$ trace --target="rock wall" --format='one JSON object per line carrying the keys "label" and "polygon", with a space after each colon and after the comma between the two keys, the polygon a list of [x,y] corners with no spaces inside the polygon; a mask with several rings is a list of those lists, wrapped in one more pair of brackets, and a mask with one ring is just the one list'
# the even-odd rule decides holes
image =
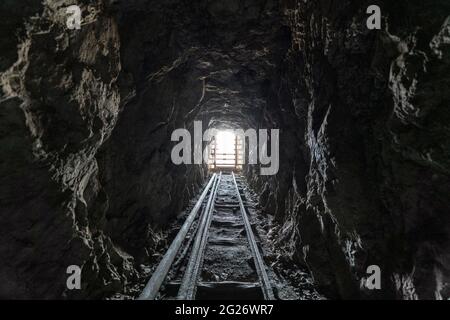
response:
{"label": "rock wall", "polygon": [[152,227],[163,226],[195,195],[206,174],[204,167],[199,165],[175,166],[170,159],[172,146],[171,135],[175,129],[188,128],[193,139],[193,120],[201,120],[204,131],[210,127],[235,127],[239,125],[247,127],[256,122],[257,111],[265,102],[261,97],[261,90],[280,55],[277,47],[281,46],[282,53],[285,34],[273,2],[261,3],[254,0],[243,3],[232,1],[225,6],[222,1],[200,1],[193,3],[185,1],[164,2],[152,0],[121,2],[118,8],[119,27],[121,40],[122,75],[120,79],[121,90],[128,92],[119,120],[110,140],[103,146],[99,155],[101,178],[108,200],[104,226],[114,242],[141,262],[152,261]]}
{"label": "rock wall", "polygon": [[[83,24],[81,30],[69,30],[66,26],[66,9],[69,1],[35,1],[17,2],[7,1],[1,3],[2,23],[2,40],[0,118],[1,159],[0,166],[1,206],[0,225],[0,255],[2,263],[0,270],[0,297],[41,299],[69,297],[100,297],[106,292],[117,290],[126,279],[134,275],[129,257],[121,253],[105,234],[102,226],[104,193],[98,179],[97,152],[110,135],[117,120],[121,99],[117,81],[120,71],[120,41],[116,21],[102,1],[79,1],[83,11]],[[66,268],[71,265],[82,266],[82,290],[69,292],[66,287]]]}
{"label": "rock wall", "polygon": [[[192,131],[194,119],[202,120],[204,129],[213,125],[225,126],[255,122],[255,111],[266,102],[259,97],[276,60],[280,57],[276,49],[287,32],[280,24],[273,2],[261,3],[254,0],[241,3],[234,1],[228,6],[219,1],[191,3],[184,1],[76,1],[82,10],[81,30],[68,30],[66,9],[73,2],[61,0],[43,2],[30,0],[18,4],[5,0],[0,6],[3,19],[0,26],[2,55],[0,59],[2,95],[1,128],[1,233],[0,256],[6,263],[0,267],[0,296],[7,298],[102,298],[119,291],[139,278],[140,264],[153,262],[153,250],[158,244],[155,229],[166,225],[196,192],[205,175],[203,166],[174,166],[170,159],[172,130],[185,127]],[[82,267],[82,291],[66,289],[67,269],[71,264]]]}
{"label": "rock wall", "polygon": [[[284,233],[278,241],[298,262],[308,267],[323,293],[333,298],[362,298],[439,299],[449,297],[449,195],[449,143],[448,114],[450,6],[444,1],[397,1],[393,3],[386,1],[283,1],[285,16],[292,32],[292,45],[267,96],[268,105],[262,126],[281,128],[280,147],[280,171],[276,177],[263,178],[257,175],[257,168],[247,168],[247,176],[261,193],[261,201],[267,212],[274,214],[283,226]],[[366,7],[376,3],[382,8],[383,28],[379,32],[366,29]],[[374,264],[380,266],[382,274],[382,290],[367,290],[364,285],[367,267]]]}
{"label": "rock wall", "polygon": [[[79,1],[84,19],[80,30],[67,30],[65,9],[72,1],[1,1],[0,6],[0,86],[0,211],[0,298],[103,298],[138,280],[141,265],[153,262],[152,252],[158,244],[155,230],[166,225],[196,192],[206,176],[203,166],[174,166],[170,159],[172,130],[179,128],[193,129],[193,120],[203,120],[203,127],[280,128],[280,171],[274,177],[260,177],[256,166],[246,168],[246,175],[260,194],[261,204],[282,226],[278,245],[299,264],[309,269],[322,293],[335,298],[368,298],[431,299],[448,297],[449,261],[449,115],[449,6],[445,1],[319,1],[301,0],[189,1],[179,0]],[[383,31],[371,31],[366,28],[366,7],[377,3],[383,11]],[[368,265],[380,265],[382,272],[382,290],[370,291],[363,288]],[[82,267],[82,291],[66,290],[66,268],[73,264]]]}

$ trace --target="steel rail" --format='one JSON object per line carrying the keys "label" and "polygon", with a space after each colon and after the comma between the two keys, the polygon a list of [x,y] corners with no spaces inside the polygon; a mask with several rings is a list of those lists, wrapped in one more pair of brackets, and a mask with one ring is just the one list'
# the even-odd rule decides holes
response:
{"label": "steel rail", "polygon": [[217,174],[213,174],[211,178],[186,220],[161,261],[139,297],[138,300],[153,300],[155,299],[160,288],[166,277],[181,246],[184,241],[189,230],[199,211],[208,192],[212,185],[214,185],[217,180]]}
{"label": "steel rail", "polygon": [[189,261],[187,266],[178,292],[177,299],[182,300],[191,300],[195,299],[196,289],[197,291],[197,285],[203,261],[204,253],[208,237],[209,229],[211,223],[217,191],[220,185],[222,173],[220,172],[215,182],[202,218],[201,224],[197,232],[196,237],[190,257]]}
{"label": "steel rail", "polygon": [[234,172],[232,172],[233,181],[236,189],[240,209],[244,223],[245,228],[250,247],[253,255],[258,276],[260,280],[261,287],[265,300],[274,300],[274,296],[272,288],[266,271],[264,262],[259,251],[252,229],[249,221],[247,215],[239,190],[235,177]]}

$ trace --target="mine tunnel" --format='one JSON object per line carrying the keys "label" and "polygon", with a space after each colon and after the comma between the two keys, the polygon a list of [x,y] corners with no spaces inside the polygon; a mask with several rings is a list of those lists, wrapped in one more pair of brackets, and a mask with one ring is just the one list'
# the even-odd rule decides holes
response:
{"label": "mine tunnel", "polygon": [[0,1],[0,299],[189,299],[311,300],[340,299],[449,299],[450,293],[449,275],[450,145],[450,2],[442,0],[355,1],[271,0],[112,0],[42,1]]}

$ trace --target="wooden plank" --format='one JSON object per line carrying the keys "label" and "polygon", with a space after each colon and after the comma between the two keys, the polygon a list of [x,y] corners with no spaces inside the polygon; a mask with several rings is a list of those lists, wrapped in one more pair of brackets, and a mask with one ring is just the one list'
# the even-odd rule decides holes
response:
{"label": "wooden plank", "polygon": [[228,281],[224,281],[222,282],[199,282],[197,290],[197,299],[202,300],[260,300],[265,299],[259,283],[240,282]]}
{"label": "wooden plank", "polygon": [[[260,300],[265,299],[259,283],[249,282],[227,281],[222,281],[220,282],[199,282],[197,285],[197,291],[196,298],[200,300],[228,300],[226,299],[235,300]],[[180,288],[181,282],[176,281],[165,284],[165,293],[170,297],[174,297]]]}

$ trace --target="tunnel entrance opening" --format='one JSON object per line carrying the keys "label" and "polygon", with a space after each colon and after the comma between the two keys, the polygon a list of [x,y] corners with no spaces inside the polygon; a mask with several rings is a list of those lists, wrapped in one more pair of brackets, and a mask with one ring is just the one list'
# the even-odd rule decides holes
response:
{"label": "tunnel entrance opening", "polygon": [[208,169],[211,171],[238,171],[242,169],[243,161],[243,144],[242,139],[231,130],[221,130],[223,131],[218,131],[211,141],[210,146],[210,150],[208,160]]}

